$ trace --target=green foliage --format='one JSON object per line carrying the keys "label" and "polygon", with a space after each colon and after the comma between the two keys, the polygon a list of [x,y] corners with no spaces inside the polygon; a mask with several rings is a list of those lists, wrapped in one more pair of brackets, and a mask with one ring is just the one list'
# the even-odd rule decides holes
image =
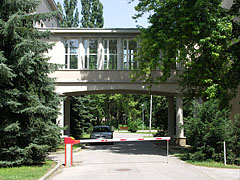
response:
{"label": "green foliage", "polygon": [[237,150],[239,150],[239,144],[237,143],[239,132],[239,128],[235,125],[239,124],[239,119],[234,121],[234,125],[229,118],[229,111],[226,109],[220,109],[220,104],[218,100],[213,100],[200,104],[195,101],[192,105],[191,113],[185,120],[184,128],[187,139],[187,143],[192,146],[190,150],[187,154],[187,158],[194,161],[198,161],[213,160],[218,162],[223,161],[223,142],[226,141],[227,147],[227,159],[229,163],[233,163],[239,155],[239,152],[237,155]]}
{"label": "green foliage", "polygon": [[[151,84],[166,81],[171,75],[173,70],[176,69],[176,63],[184,67],[184,71],[179,71],[180,79],[179,79],[182,90],[188,97],[201,97],[205,100],[219,98],[222,105],[226,105],[229,100],[236,93],[236,89],[240,82],[240,71],[239,67],[240,59],[239,49],[240,23],[234,20],[239,14],[240,1],[235,1],[231,9],[224,9],[221,5],[223,0],[195,0],[191,1],[173,0],[147,0],[139,0],[138,4],[135,8],[138,13],[134,18],[138,18],[146,12],[150,12],[149,21],[151,25],[145,29],[141,29],[141,34],[139,39],[140,43],[140,47],[137,54],[137,59],[139,63],[139,67],[135,71],[135,79],[143,79]],[[160,69],[163,73],[161,77],[152,77],[152,70]]]}
{"label": "green foliage", "polygon": [[142,121],[139,119],[129,119],[128,122],[128,130],[132,131],[130,132],[135,132],[140,129],[141,129],[142,125]]}
{"label": "green foliage", "polygon": [[[128,125],[130,122],[139,121],[142,129],[142,114],[144,110],[144,121],[145,126],[149,126],[150,96],[148,95],[142,95],[120,94],[101,94],[97,95],[84,96],[84,97],[92,99],[88,102],[86,102],[85,106],[92,110],[88,111],[95,117],[91,120],[92,125],[107,124],[116,128],[118,128],[120,124]],[[156,127],[164,132],[167,131],[167,119],[168,103],[166,98],[158,96],[153,96],[153,105],[152,122],[152,126]],[[141,106],[144,104],[144,107]]]}
{"label": "green foliage", "polygon": [[64,0],[64,4],[63,5],[64,9],[63,9],[61,4],[58,1],[57,5],[58,9],[59,9],[60,13],[63,17],[63,19],[60,23],[60,27],[78,27],[79,25],[79,14],[77,6],[78,2],[78,0]]}
{"label": "green foliage", "polygon": [[91,126],[93,119],[94,118],[92,112],[93,108],[89,105],[91,104],[90,96],[81,96],[77,97],[73,96],[71,100],[71,110],[70,115],[71,113],[70,122],[71,120],[70,132],[73,137],[77,139],[80,139],[82,134],[86,132],[88,132],[88,130]]}
{"label": "green foliage", "polygon": [[48,63],[49,58],[43,56],[53,45],[42,41],[42,39],[49,37],[50,33],[46,31],[39,31],[33,27],[33,22],[38,22],[41,20],[51,19],[54,14],[34,14],[33,12],[40,2],[33,0],[20,1],[16,0],[11,1],[3,0],[0,4],[0,94],[0,146],[0,166],[15,166],[25,164],[31,164],[40,162],[45,159],[47,152],[55,148],[60,139],[60,130],[55,124],[59,112],[60,99],[54,91],[54,81],[48,77],[48,74],[53,71],[54,66]]}
{"label": "green foliage", "polygon": [[98,0],[81,0],[82,8],[82,9],[81,13],[83,17],[82,18],[82,27],[85,28],[102,28],[104,24],[103,13],[103,7],[102,3]]}
{"label": "green foliage", "polygon": [[227,148],[231,149],[231,153],[227,155],[230,156],[231,160],[231,162],[237,165],[240,165],[240,114],[236,114],[233,120],[230,121],[229,126],[229,132],[228,132],[230,137],[231,137],[227,145]]}

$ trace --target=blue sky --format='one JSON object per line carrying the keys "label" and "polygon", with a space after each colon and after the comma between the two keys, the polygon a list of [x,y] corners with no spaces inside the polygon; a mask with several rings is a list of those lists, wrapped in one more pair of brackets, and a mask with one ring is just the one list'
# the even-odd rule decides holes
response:
{"label": "blue sky", "polygon": [[[104,28],[134,28],[137,26],[135,25],[140,25],[144,27],[147,27],[148,25],[147,21],[147,17],[146,15],[142,17],[142,18],[138,20],[138,23],[135,23],[135,20],[132,19],[132,17],[136,12],[134,8],[134,7],[137,3],[137,0],[135,0],[135,2],[129,4],[128,1],[129,0],[99,0],[102,2],[104,10],[103,9],[104,15]],[[63,2],[63,0],[54,0],[57,2]],[[79,9],[81,10],[80,4],[80,0],[78,0],[79,2]]]}

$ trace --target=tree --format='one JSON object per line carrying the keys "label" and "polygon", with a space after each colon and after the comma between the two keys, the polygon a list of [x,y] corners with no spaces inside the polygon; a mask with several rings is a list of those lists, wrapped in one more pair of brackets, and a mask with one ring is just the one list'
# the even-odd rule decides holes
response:
{"label": "tree", "polygon": [[90,127],[93,120],[93,116],[91,110],[92,112],[93,108],[89,106],[91,102],[89,96],[78,96],[80,97],[73,96],[71,100],[71,124],[71,134],[74,138],[79,139],[83,133],[87,132]]}
{"label": "tree", "polygon": [[236,162],[239,157],[239,131],[240,119],[238,114],[233,121],[229,119],[229,111],[226,109],[220,109],[219,107],[220,105],[218,100],[210,100],[201,104],[196,101],[192,102],[192,110],[190,114],[186,117],[184,126],[188,143],[191,147],[189,152],[186,154],[188,159],[200,161],[209,160],[209,159],[214,160],[219,162],[223,162],[223,142],[226,141],[227,147],[227,160],[230,164]]}
{"label": "tree", "polygon": [[78,27],[79,25],[79,14],[77,6],[78,0],[64,0],[64,4],[63,5],[64,9],[63,11],[62,6],[58,1],[57,6],[60,12],[63,17],[63,19],[61,23],[60,21],[60,26],[63,27]]}
{"label": "tree", "polygon": [[37,14],[33,13],[40,2],[33,0],[20,1],[14,0],[10,1],[4,0],[0,2],[0,94],[0,146],[0,166],[15,166],[25,164],[31,164],[41,162],[45,159],[48,151],[55,148],[60,139],[60,130],[55,123],[58,115],[60,103],[60,98],[54,91],[54,81],[48,77],[48,74],[54,70],[53,65],[48,63],[49,58],[45,57],[44,55],[52,45],[41,40],[49,37],[50,32],[46,31],[40,31],[33,27],[33,22],[38,22],[51,18],[55,14]]}
{"label": "tree", "polygon": [[81,0],[82,8],[82,9],[81,13],[83,17],[82,18],[82,27],[87,28],[102,28],[104,24],[103,11],[103,7],[102,3],[98,0]]}
{"label": "tree", "polygon": [[[139,13],[134,18],[138,18],[146,12],[150,12],[149,21],[151,25],[145,29],[141,29],[140,42],[140,48],[137,54],[137,58],[139,65],[134,74],[135,79],[139,78],[144,79],[151,84],[166,81],[171,75],[172,66],[179,62],[185,71],[179,71],[179,81],[183,92],[190,97],[200,97],[204,100],[218,98],[222,101],[222,105],[229,101],[235,93],[240,81],[240,58],[239,49],[240,23],[234,19],[239,16],[240,1],[235,0],[231,9],[224,9],[222,6],[222,0],[196,0],[190,1],[174,0],[163,0],[159,1],[155,0],[140,0],[138,4],[135,8]],[[153,78],[152,71],[159,68],[163,73],[162,77]]]}

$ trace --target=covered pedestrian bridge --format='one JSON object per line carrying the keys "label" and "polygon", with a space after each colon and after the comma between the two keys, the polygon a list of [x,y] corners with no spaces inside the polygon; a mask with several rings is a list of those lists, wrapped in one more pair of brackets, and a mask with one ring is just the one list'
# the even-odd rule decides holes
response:
{"label": "covered pedestrian bridge", "polygon": [[[67,97],[74,96],[92,94],[106,94],[110,93],[133,94],[147,94],[163,96],[167,97],[169,102],[168,107],[168,133],[178,144],[183,145],[186,143],[183,130],[179,125],[183,124],[183,104],[182,95],[179,91],[179,86],[177,82],[178,73],[180,72],[179,65],[173,66],[172,75],[166,82],[149,87],[144,81],[132,81],[131,77],[132,69],[138,65],[134,58],[134,54],[137,50],[137,41],[133,40],[141,33],[136,29],[64,29],[50,29],[52,35],[49,41],[55,43],[55,46],[46,55],[51,57],[50,62],[62,65],[62,68],[49,75],[54,78],[55,78],[56,90],[59,94],[66,97],[61,108],[61,114],[56,122],[61,126],[70,125],[70,99]],[[161,76],[161,73],[158,69],[151,73],[154,76]],[[63,135],[70,135],[70,128],[69,128],[63,132]],[[176,97],[176,103],[174,103],[174,97]]]}

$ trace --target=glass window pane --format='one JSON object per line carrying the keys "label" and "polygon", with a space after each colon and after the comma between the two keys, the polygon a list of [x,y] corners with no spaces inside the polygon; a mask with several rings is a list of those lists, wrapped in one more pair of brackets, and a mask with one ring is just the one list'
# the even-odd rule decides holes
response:
{"label": "glass window pane", "polygon": [[98,41],[96,40],[89,40],[89,53],[92,54],[97,54],[98,45]]}
{"label": "glass window pane", "polygon": [[108,40],[104,40],[103,44],[104,48],[104,53],[107,54],[107,48],[108,48],[107,44]]}
{"label": "glass window pane", "polygon": [[68,57],[69,56],[65,55],[65,66],[66,70],[68,67]]}
{"label": "glass window pane", "polygon": [[127,40],[124,40],[124,44],[123,47],[124,45],[123,49],[126,50],[127,50]]}
{"label": "glass window pane", "polygon": [[117,54],[117,40],[109,40],[109,50],[110,54]]}
{"label": "glass window pane", "polygon": [[130,49],[131,53],[135,53],[135,52],[137,48],[137,44],[134,40],[130,40],[129,43],[129,51]]}
{"label": "glass window pane", "polygon": [[90,55],[89,58],[89,69],[97,69],[97,56],[95,55]]}
{"label": "glass window pane", "polygon": [[88,68],[88,64],[87,55],[85,55],[85,67],[83,68],[87,69]]}
{"label": "glass window pane", "polygon": [[104,69],[108,69],[107,62],[107,55],[105,55],[104,58]]}
{"label": "glass window pane", "polygon": [[84,43],[85,55],[87,55],[88,44],[88,40],[84,40]]}
{"label": "glass window pane", "polygon": [[109,60],[109,69],[117,69],[117,55],[110,55]]}
{"label": "glass window pane", "polygon": [[65,54],[69,53],[68,52],[68,43],[65,43]]}
{"label": "glass window pane", "polygon": [[78,56],[76,55],[71,55],[70,58],[70,69],[78,69]]}
{"label": "glass window pane", "polygon": [[77,54],[78,52],[78,40],[69,40],[70,52],[70,54]]}

